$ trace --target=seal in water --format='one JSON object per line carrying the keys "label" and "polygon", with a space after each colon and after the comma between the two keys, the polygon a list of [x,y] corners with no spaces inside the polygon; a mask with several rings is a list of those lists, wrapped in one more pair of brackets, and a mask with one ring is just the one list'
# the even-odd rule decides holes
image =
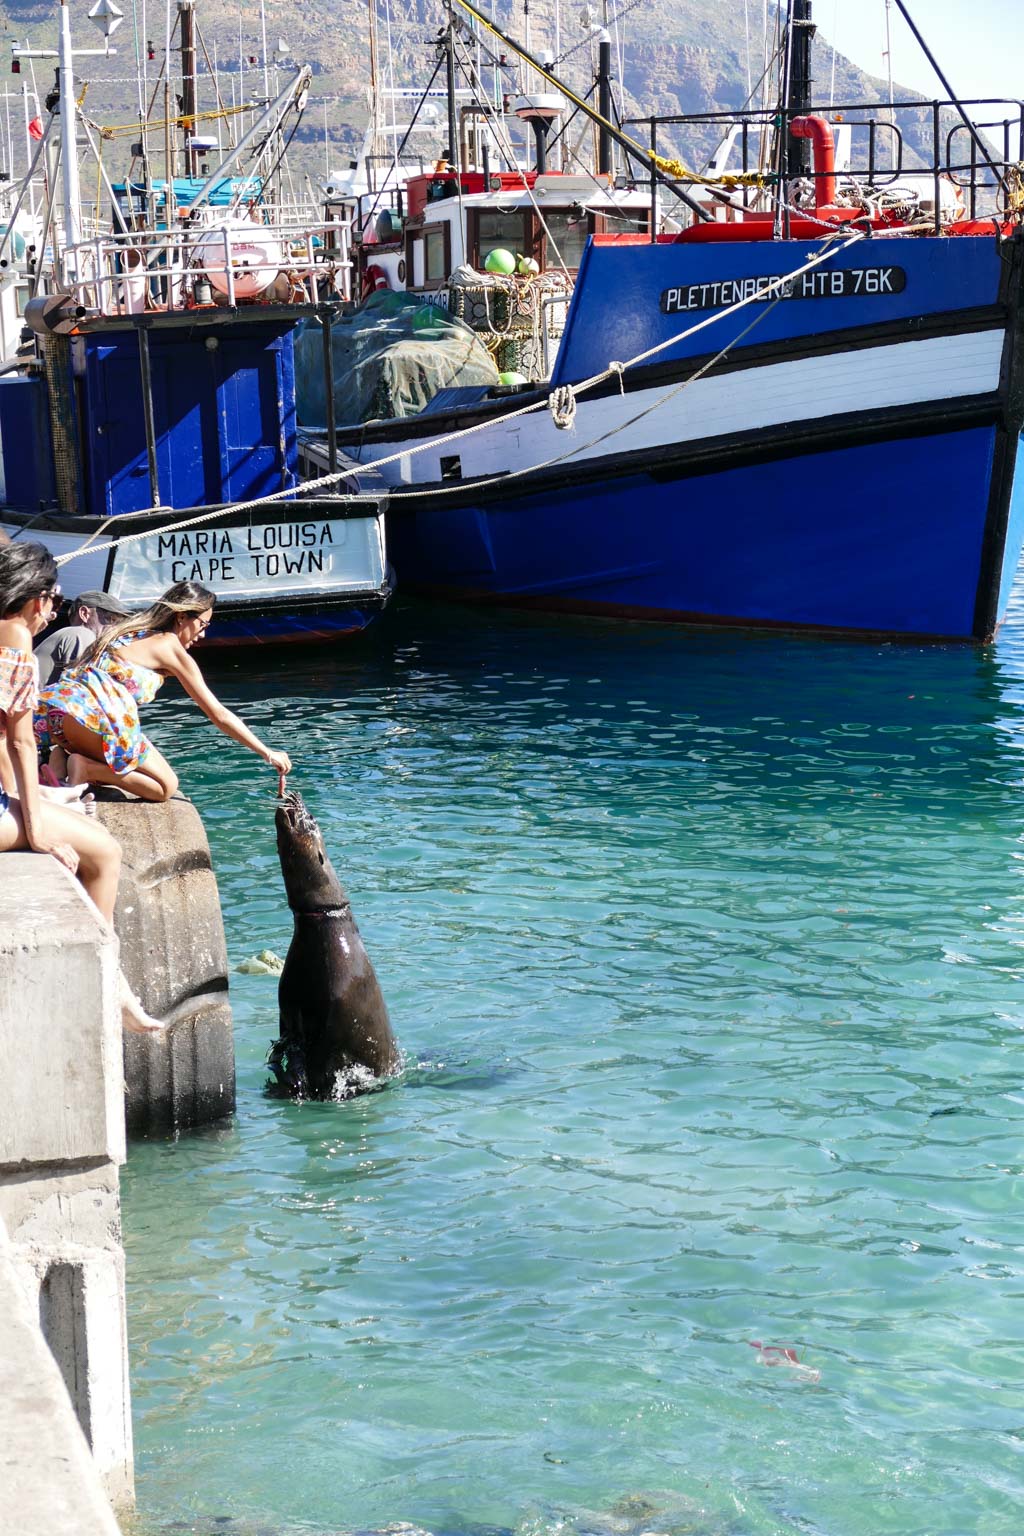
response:
{"label": "seal in water", "polygon": [[340,1075],[362,1067],[379,1079],[397,1071],[400,1059],[381,990],[338,877],[326,855],[319,826],[297,793],[288,793],[276,811],[277,844],[288,902],[294,916],[294,932],[279,983],[280,1037],[272,1046],[267,1060],[281,1090],[295,1096],[323,1099],[337,1096]]}

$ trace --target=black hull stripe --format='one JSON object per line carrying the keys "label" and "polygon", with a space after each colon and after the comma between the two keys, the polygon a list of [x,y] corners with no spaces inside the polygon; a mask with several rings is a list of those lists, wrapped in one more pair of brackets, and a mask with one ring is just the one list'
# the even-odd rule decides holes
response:
{"label": "black hull stripe", "polygon": [[[213,508],[193,507],[165,508],[159,513],[144,512],[126,513],[103,519],[90,515],[67,515],[56,509],[40,513],[0,507],[0,523],[29,533],[33,531],[95,536],[99,523],[106,522],[102,540],[150,530],[161,532],[169,522],[200,515]],[[224,514],[195,530],[181,530],[182,534],[267,524],[362,519],[384,510],[388,497],[383,494],[377,497],[377,505],[350,500],[344,496],[302,496],[300,484],[295,498],[255,507],[241,512],[226,507]]]}
{"label": "black hull stripe", "polygon": [[901,439],[923,437],[1000,423],[1003,405],[997,392],[984,395],[856,412],[654,448],[649,447],[570,463],[502,480],[479,476],[481,491],[472,478],[447,489],[443,496],[422,495],[418,490],[393,490],[387,516],[403,516],[435,509],[510,502],[597,485],[606,480],[635,476],[662,481],[684,479],[835,450]]}

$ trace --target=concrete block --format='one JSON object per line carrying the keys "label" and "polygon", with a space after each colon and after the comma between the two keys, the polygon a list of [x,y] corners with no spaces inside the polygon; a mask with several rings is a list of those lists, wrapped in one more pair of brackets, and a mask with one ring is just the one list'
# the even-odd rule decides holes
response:
{"label": "concrete block", "polygon": [[3,897],[0,907],[0,1168],[103,1160],[124,1161],[122,1041],[117,997],[117,945],[76,880],[52,858],[27,854],[2,854],[0,881]]}
{"label": "concrete block", "polygon": [[205,831],[195,807],[181,796],[159,805],[120,798],[100,801],[99,816],[123,847],[124,859],[115,918],[124,972],[150,1014],[168,1021],[164,1036],[125,1036],[126,1123],[130,1135],[161,1134],[217,1120],[233,1112],[235,1105],[235,1070],[226,945],[217,887]]}
{"label": "concrete block", "polygon": [[[110,1521],[94,1497],[98,1477],[119,1505],[130,1507],[134,1493],[118,1175],[125,1154],[123,1068],[116,940],[74,879],[52,858],[4,853],[0,859],[3,900],[0,916],[0,1326],[7,1334],[0,1348],[0,1456],[17,1444],[17,1468],[4,1482],[3,1529],[34,1532],[106,1530]],[[90,1467],[93,1489],[77,1496],[84,1433],[94,1454]],[[29,1307],[28,1320],[14,1314],[5,1290],[16,1280]],[[24,1375],[15,1393],[5,1385],[9,1342]],[[38,1427],[38,1445],[22,1435],[22,1416]],[[55,1458],[61,1464],[52,1500],[45,1492]],[[65,1519],[58,1512],[77,1498],[84,1504]]]}
{"label": "concrete block", "polygon": [[4,1529],[20,1536],[49,1536],[72,1531],[77,1536],[119,1536],[119,1528],[99,1474],[69,1399],[66,1385],[26,1301],[0,1222],[0,1485],[3,1491],[2,1516]]}

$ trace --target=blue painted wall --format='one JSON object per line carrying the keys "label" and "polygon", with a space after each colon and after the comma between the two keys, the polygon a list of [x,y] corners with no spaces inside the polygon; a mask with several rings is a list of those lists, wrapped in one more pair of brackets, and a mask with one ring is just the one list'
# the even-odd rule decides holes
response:
{"label": "blue painted wall", "polygon": [[[179,508],[249,499],[293,485],[298,479],[292,325],[247,322],[194,331],[150,329],[149,338],[161,503]],[[146,509],[151,503],[136,329],[86,335],[82,403],[89,511],[101,517]]]}

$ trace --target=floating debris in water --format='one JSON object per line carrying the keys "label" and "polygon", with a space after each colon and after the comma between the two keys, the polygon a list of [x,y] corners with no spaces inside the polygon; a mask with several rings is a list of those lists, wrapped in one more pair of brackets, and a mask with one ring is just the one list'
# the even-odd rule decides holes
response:
{"label": "floating debris in water", "polygon": [[758,1351],[758,1363],[770,1366],[781,1366],[787,1368],[796,1378],[813,1384],[819,1382],[821,1378],[820,1370],[802,1363],[794,1348],[787,1346],[766,1345],[759,1341],[748,1341],[751,1347]]}
{"label": "floating debris in water", "polygon": [[284,967],[284,961],[270,949],[264,949],[243,961],[236,968],[237,973],[249,975],[265,975],[280,976]]}

